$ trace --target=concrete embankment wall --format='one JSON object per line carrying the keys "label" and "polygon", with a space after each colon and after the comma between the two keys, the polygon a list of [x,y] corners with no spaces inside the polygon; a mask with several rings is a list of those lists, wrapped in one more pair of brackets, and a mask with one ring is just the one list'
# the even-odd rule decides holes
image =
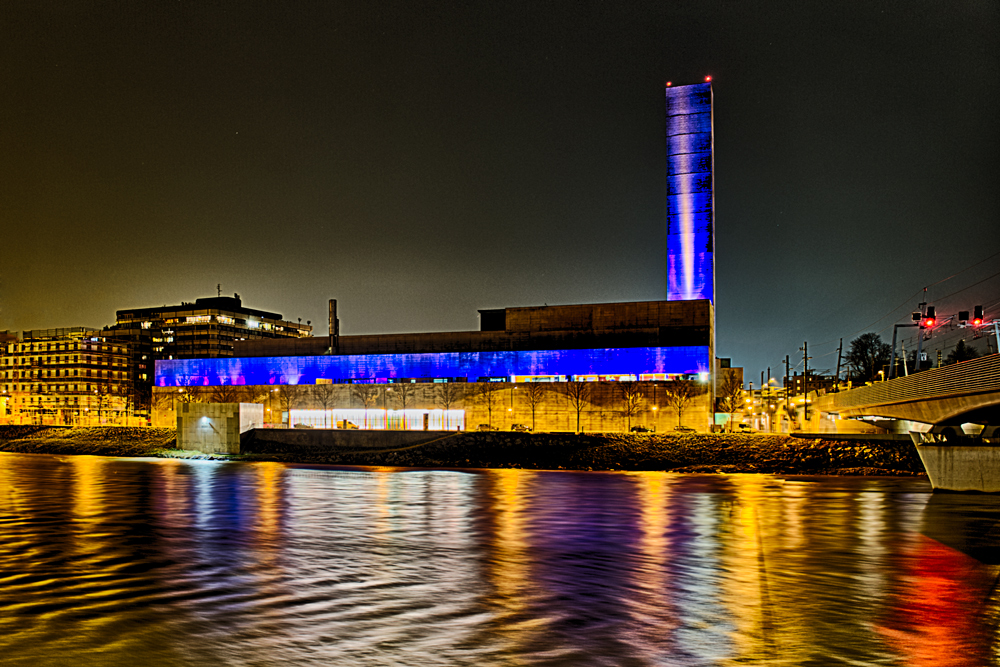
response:
{"label": "concrete embankment wall", "polygon": [[1000,447],[992,445],[946,445],[942,446],[925,444],[917,446],[917,450],[935,490],[958,491],[974,491],[988,493],[1000,493]]}
{"label": "concrete embankment wall", "polygon": [[241,453],[252,453],[260,451],[293,453],[298,452],[307,452],[316,453],[324,451],[334,452],[343,451],[388,450],[415,446],[457,434],[453,431],[403,431],[381,430],[305,429],[252,429],[242,437]]}

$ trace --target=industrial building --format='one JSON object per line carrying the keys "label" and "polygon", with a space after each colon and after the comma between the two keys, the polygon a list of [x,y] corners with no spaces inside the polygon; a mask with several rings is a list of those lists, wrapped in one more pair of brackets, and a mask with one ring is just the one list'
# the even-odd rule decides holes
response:
{"label": "industrial building", "polygon": [[[237,357],[157,361],[156,392],[160,396],[184,389],[188,401],[194,393],[210,400],[223,387],[256,388],[257,395],[278,394],[270,400],[285,402],[280,417],[272,407],[271,423],[321,425],[360,418],[370,427],[383,428],[405,417],[394,409],[421,411],[405,415],[408,428],[423,427],[425,412],[429,424],[467,428],[485,424],[496,427],[529,421],[514,392],[531,383],[593,382],[583,408],[594,430],[620,430],[619,388],[608,383],[635,383],[638,421],[658,420],[659,396],[667,391],[667,380],[691,381],[701,398],[692,402],[681,422],[704,431],[709,426],[713,343],[713,311],[709,300],[684,302],[663,301],[512,308],[481,311],[481,331],[353,336],[339,336],[335,314],[329,337],[245,342],[236,345]],[[557,396],[558,388],[550,388],[545,406],[534,405],[536,428],[541,406],[547,430],[572,430],[565,404],[569,397]],[[461,398],[455,405],[440,406],[440,389],[413,386],[405,390],[395,385],[433,385],[462,383]],[[313,391],[304,391],[304,386],[333,385],[343,388],[318,391],[335,393],[334,405],[318,407]],[[385,393],[374,398],[378,411],[365,406],[365,396],[351,385],[386,385]],[[496,389],[485,390],[478,385],[501,383],[512,385],[501,409],[493,414]],[[364,410],[365,414],[318,415],[304,411]],[[463,415],[445,415],[446,410],[460,410]],[[289,403],[288,392],[298,394]]]}
{"label": "industrial building", "polygon": [[[154,400],[160,422],[171,423],[177,401],[265,402],[265,422],[273,425],[420,429],[515,428],[524,424],[540,430],[620,430],[633,426],[664,429],[679,425],[704,432],[713,426],[715,394],[714,259],[714,188],[712,87],[707,83],[666,88],[667,205],[666,210],[666,300],[480,310],[480,331],[340,336],[335,302],[331,301],[328,337],[291,336],[274,340],[232,340],[232,355],[208,354],[157,361]],[[129,313],[129,322],[145,321],[146,315]]]}

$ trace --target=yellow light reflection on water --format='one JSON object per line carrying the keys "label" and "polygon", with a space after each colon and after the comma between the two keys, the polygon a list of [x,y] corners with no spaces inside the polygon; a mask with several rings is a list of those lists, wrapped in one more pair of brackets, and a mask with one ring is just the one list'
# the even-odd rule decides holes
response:
{"label": "yellow light reflection on water", "polygon": [[254,467],[256,475],[257,517],[256,524],[263,546],[276,543],[280,538],[282,483],[282,476],[285,469],[284,464],[271,462],[257,462]]}
{"label": "yellow light reflection on water", "polygon": [[73,474],[73,533],[75,537],[75,549],[80,559],[87,561],[100,558],[105,550],[100,529],[102,510],[102,490],[105,462],[104,458],[92,456],[76,456],[71,458]]}
{"label": "yellow light reflection on water", "polygon": [[678,555],[671,553],[671,546],[668,530],[670,519],[670,481],[673,475],[662,472],[629,473],[636,485],[640,535],[637,546],[641,557],[633,571],[634,576],[631,584],[635,591],[626,600],[631,618],[631,622],[639,631],[631,633],[630,642],[637,653],[652,661],[656,661],[672,641],[671,633],[678,625],[675,609],[670,594],[670,560]]}
{"label": "yellow light reflection on water", "polygon": [[487,575],[494,591],[489,603],[499,610],[500,630],[510,651],[518,652],[518,647],[531,643],[540,630],[539,621],[531,619],[527,612],[532,596],[531,553],[526,516],[525,499],[530,487],[529,479],[534,473],[513,469],[498,469],[487,472],[489,509],[494,523],[492,539],[488,545]]}
{"label": "yellow light reflection on water", "polygon": [[728,479],[733,484],[733,503],[730,514],[730,531],[722,553],[722,561],[727,573],[721,583],[724,592],[722,598],[730,611],[730,617],[735,629],[731,637],[735,654],[731,659],[733,664],[769,660],[774,657],[773,642],[773,609],[766,555],[763,548],[761,507],[764,486],[770,479],[755,475],[734,475]]}

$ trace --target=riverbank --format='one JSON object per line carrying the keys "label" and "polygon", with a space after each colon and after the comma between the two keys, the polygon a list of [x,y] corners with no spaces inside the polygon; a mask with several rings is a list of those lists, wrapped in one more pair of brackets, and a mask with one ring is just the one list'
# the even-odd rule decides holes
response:
{"label": "riverbank", "polygon": [[0,451],[24,453],[75,455],[165,457],[180,451],[175,449],[176,439],[175,429],[107,426],[103,427],[71,427],[16,425],[0,425]]}
{"label": "riverbank", "polygon": [[439,468],[513,468],[563,470],[651,470],[696,473],[754,473],[832,475],[886,475],[909,476],[925,473],[913,446],[908,443],[877,441],[846,442],[829,439],[799,439],[781,435],[751,434],[630,434],[617,433],[579,434],[491,432],[463,432],[441,437],[428,443],[399,448],[346,451],[327,448],[291,446],[268,439],[268,430],[258,430],[248,434],[243,444],[244,454],[232,456],[208,455],[176,449],[174,429],[111,427],[68,428],[27,426],[0,426],[0,451],[72,455],[135,456],[371,466]]}

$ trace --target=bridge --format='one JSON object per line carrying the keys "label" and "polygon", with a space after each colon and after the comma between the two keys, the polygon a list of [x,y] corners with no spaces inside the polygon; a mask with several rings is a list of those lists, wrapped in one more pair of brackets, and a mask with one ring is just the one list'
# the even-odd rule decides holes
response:
{"label": "bridge", "polygon": [[811,406],[815,412],[837,415],[841,418],[873,416],[925,423],[940,427],[971,423],[986,425],[1000,425],[1000,353],[898,378],[847,391],[817,397]]}
{"label": "bridge", "polygon": [[[855,417],[876,416],[931,424],[931,430],[926,433],[910,432],[934,490],[1000,493],[1000,353],[883,382],[851,390],[818,397],[813,404],[814,420],[821,421],[823,416]],[[960,425],[966,423],[980,424],[985,427],[975,438],[963,433]]]}

